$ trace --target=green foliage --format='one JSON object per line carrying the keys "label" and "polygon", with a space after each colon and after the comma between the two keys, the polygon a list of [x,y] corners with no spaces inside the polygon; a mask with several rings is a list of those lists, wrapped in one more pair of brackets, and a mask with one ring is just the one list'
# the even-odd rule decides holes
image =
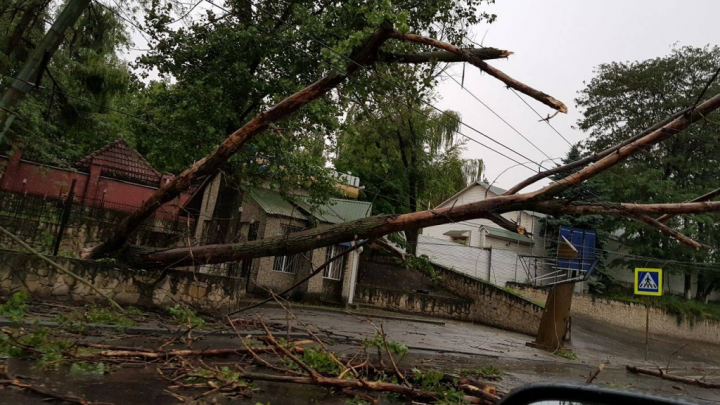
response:
{"label": "green foliage", "polygon": [[15,293],[9,297],[5,304],[0,305],[0,315],[4,316],[10,319],[13,324],[21,324],[27,312],[28,308],[27,304],[29,297],[27,293],[23,291]]}
{"label": "green foliage", "polygon": [[92,374],[101,375],[109,373],[109,367],[102,362],[96,363],[92,363],[81,361],[72,364],[69,371],[72,374]]}
{"label": "green foliage", "polygon": [[[385,343],[382,336],[379,332],[375,332],[372,338],[365,338],[363,341],[363,346],[366,348],[375,348],[380,350],[385,351]],[[401,343],[391,340],[387,340],[388,347],[391,352],[397,355],[404,356],[408,351],[408,347]]]}
{"label": "green foliage", "polygon": [[54,338],[51,334],[49,328],[40,328],[29,331],[24,329],[14,330],[3,329],[2,333],[0,333],[0,353],[6,356],[15,357],[33,356],[38,358],[38,366],[43,367],[53,367],[60,363],[63,359],[63,353],[71,347],[72,343],[66,340]]}
{"label": "green foliage", "polygon": [[177,304],[173,307],[167,308],[169,313],[173,316],[175,321],[180,324],[185,326],[192,327],[202,327],[206,324],[205,320],[197,315],[194,310],[180,305],[181,304]]}
{"label": "green foliage", "polygon": [[496,365],[486,365],[477,368],[469,369],[464,369],[458,370],[458,374],[462,376],[472,376],[482,378],[498,377],[503,375],[506,373]]}
{"label": "green foliage", "polygon": [[114,325],[118,331],[122,331],[126,328],[134,325],[134,321],[124,314],[111,307],[104,307],[93,304],[87,304],[83,311],[75,311],[65,314],[61,314],[56,317],[56,321],[59,323],[61,328],[77,333],[86,334],[88,331],[88,324],[103,324]]}
{"label": "green foliage", "polygon": [[[581,92],[576,102],[583,111],[583,118],[578,121],[578,127],[589,135],[589,140],[582,145],[585,153],[597,152],[632,136],[668,116],[694,104],[720,63],[720,46],[699,48],[687,46],[673,49],[669,55],[635,62],[601,64],[596,70],[596,75]],[[711,123],[719,121],[720,113],[714,112],[707,116],[708,121],[696,124],[632,158],[597,177],[597,182],[602,184],[602,196],[607,201],[668,203],[686,201],[717,188],[717,179],[720,175],[720,167],[707,163],[720,153],[719,127]],[[693,266],[674,262],[717,263],[718,255],[716,249],[693,250],[639,222],[620,219],[610,222],[604,230],[611,232],[618,231],[620,242],[628,248],[630,254],[656,258],[657,262],[649,266],[663,266],[664,271],[689,275],[697,272],[699,286],[696,299],[703,301],[720,283],[720,275],[716,272],[701,271]],[[720,241],[720,214],[708,214],[678,217],[668,222],[670,226],[695,239],[715,247]],[[626,266],[630,272],[635,267],[648,267],[648,261],[623,258],[616,263]],[[706,91],[705,98],[720,92],[720,82],[716,81]]]}
{"label": "green foliage", "polygon": [[578,358],[577,354],[570,350],[569,350],[561,348],[553,352],[553,356],[554,355],[567,359],[572,360],[578,360]]}
{"label": "green foliage", "polygon": [[[322,348],[309,347],[306,348],[301,357],[302,361],[309,366],[320,373],[327,375],[336,376],[342,372],[342,367],[336,362],[332,358],[330,353]],[[298,366],[294,363],[288,361],[288,367],[296,371],[300,371]]]}
{"label": "green foliage", "polygon": [[431,370],[427,371],[422,371],[414,367],[413,372],[413,382],[418,385],[423,390],[438,393],[439,399],[434,403],[444,405],[458,405],[463,404],[464,393],[455,389],[451,384],[445,383],[442,381],[445,374],[440,371],[435,371]]}
{"label": "green foliage", "polygon": [[354,397],[351,399],[346,399],[344,403],[346,405],[371,405],[371,403],[362,399],[363,398],[358,397]]}
{"label": "green foliage", "polygon": [[428,276],[431,282],[435,282],[439,281],[440,277],[437,273],[428,256],[426,255],[415,256],[411,254],[406,254],[404,262],[398,258],[398,264],[402,264],[405,268],[413,270],[418,271]]}

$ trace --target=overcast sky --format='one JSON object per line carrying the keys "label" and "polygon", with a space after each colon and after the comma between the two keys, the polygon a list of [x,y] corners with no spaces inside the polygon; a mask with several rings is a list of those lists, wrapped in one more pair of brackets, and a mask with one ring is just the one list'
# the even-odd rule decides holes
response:
{"label": "overcast sky", "polygon": [[[509,59],[489,62],[512,77],[549,94],[565,103],[570,110],[567,115],[559,114],[549,122],[572,143],[585,139],[585,134],[572,128],[582,114],[576,109],[574,100],[577,94],[593,76],[593,69],[600,64],[615,61],[635,61],[667,55],[673,46],[718,44],[720,40],[720,0],[612,0],[594,1],[564,0],[496,0],[497,4],[487,7],[488,11],[499,16],[494,24],[476,27],[474,39],[478,42],[485,36],[483,44],[516,52]],[[479,72],[475,67],[466,66],[464,86],[552,158],[563,157],[570,147],[515,95],[498,81]],[[455,82],[447,79],[438,89],[442,99],[436,104],[439,108],[459,111],[465,123],[503,143],[538,163],[546,157],[491,113]],[[488,178],[492,182],[504,169],[517,164],[469,141],[466,157],[484,159]],[[509,170],[498,178],[496,185],[506,189],[533,173],[520,166]],[[544,116],[553,112],[550,108],[530,98],[525,99]],[[494,147],[490,141],[465,126],[463,134]],[[453,67],[454,77],[460,80],[462,67]],[[519,162],[523,159],[505,150]]]}
{"label": "overcast sky", "polygon": [[[509,59],[489,62],[494,66],[513,77],[564,102],[570,110],[568,114],[559,114],[549,122],[572,144],[585,138],[585,134],[572,128],[582,114],[575,108],[574,97],[593,76],[593,69],[601,63],[642,60],[667,55],[673,46],[702,46],[720,43],[720,0],[496,0],[497,4],[484,7],[488,12],[497,14],[497,22],[476,27],[472,39],[479,43],[484,38],[483,44],[515,52]],[[498,81],[467,65],[464,81],[466,91],[447,77],[438,89],[441,99],[435,104],[439,109],[459,111],[465,123],[513,149],[535,162],[550,167],[546,156],[535,148],[473,98],[470,91],[552,158],[563,158],[570,146],[515,95]],[[517,164],[473,142],[468,142],[466,158],[482,158],[486,165],[486,178],[500,187],[508,188],[532,174],[530,170]],[[501,147],[469,128],[463,126],[462,133],[494,148],[522,163],[526,160]],[[545,117],[554,111],[527,97],[527,102]],[[447,72],[460,81],[463,70],[458,63]],[[146,48],[146,41],[136,31],[133,36],[137,48]],[[132,61],[142,51],[131,51],[127,58]]]}

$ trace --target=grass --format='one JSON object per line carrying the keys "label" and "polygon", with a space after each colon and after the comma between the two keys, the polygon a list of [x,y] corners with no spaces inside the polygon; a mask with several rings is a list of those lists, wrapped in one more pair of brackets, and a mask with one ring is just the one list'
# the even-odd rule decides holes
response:
{"label": "grass", "polygon": [[668,294],[658,297],[643,297],[630,294],[626,289],[614,288],[607,293],[597,296],[600,297],[623,302],[645,305],[649,302],[651,307],[662,309],[669,314],[676,316],[679,325],[686,320],[692,325],[698,321],[709,320],[720,321],[720,304],[716,303],[704,303],[693,300],[688,300],[681,296]]}
{"label": "grass", "polygon": [[560,357],[571,360],[578,360],[578,358],[577,354],[570,350],[564,349],[560,349],[556,350],[553,354]]}
{"label": "grass", "polygon": [[84,311],[74,311],[67,314],[57,315],[56,320],[60,325],[60,327],[69,331],[82,334],[86,334],[88,330],[87,324],[105,324],[114,325],[118,331],[122,331],[126,328],[135,324],[133,320],[126,315],[113,308],[98,306],[94,304],[87,304]]}

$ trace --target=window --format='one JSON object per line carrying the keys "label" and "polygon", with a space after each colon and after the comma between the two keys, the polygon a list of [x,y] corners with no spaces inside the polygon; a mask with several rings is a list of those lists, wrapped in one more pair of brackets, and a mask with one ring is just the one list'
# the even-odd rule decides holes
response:
{"label": "window", "polygon": [[[276,271],[295,274],[300,266],[301,258],[300,254],[292,254],[294,255],[275,256],[273,266],[273,270]],[[302,228],[288,225],[281,225],[281,229],[282,235],[287,235],[302,230]]]}
{"label": "window", "polygon": [[[347,255],[342,256],[333,261],[324,269],[323,276],[325,278],[336,280],[340,280],[342,277],[343,271],[345,267]],[[347,250],[347,247],[336,245],[334,246],[330,246],[326,248],[326,262],[346,250]]]}

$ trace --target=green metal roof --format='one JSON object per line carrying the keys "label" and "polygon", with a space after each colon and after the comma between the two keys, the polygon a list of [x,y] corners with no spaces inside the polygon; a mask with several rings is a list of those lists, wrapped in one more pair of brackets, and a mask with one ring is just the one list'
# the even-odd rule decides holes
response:
{"label": "green metal roof", "polygon": [[471,232],[468,230],[463,230],[465,231],[459,230],[452,230],[444,233],[443,235],[448,236],[468,236],[467,234]]}
{"label": "green metal roof", "polygon": [[333,224],[347,222],[367,217],[371,215],[372,203],[360,201],[343,199],[331,198],[328,204],[323,204],[313,208],[304,200],[303,208],[312,213],[319,221]]}
{"label": "green metal roof", "polygon": [[302,210],[284,199],[277,191],[259,188],[250,190],[250,197],[256,201],[265,212],[270,215],[278,215],[303,220],[310,220],[307,216],[303,214]]}
{"label": "green metal roof", "polygon": [[534,244],[534,241],[530,237],[502,229],[495,228],[489,227],[483,227],[486,232],[491,236],[496,238],[510,241],[519,242],[525,244]]}

